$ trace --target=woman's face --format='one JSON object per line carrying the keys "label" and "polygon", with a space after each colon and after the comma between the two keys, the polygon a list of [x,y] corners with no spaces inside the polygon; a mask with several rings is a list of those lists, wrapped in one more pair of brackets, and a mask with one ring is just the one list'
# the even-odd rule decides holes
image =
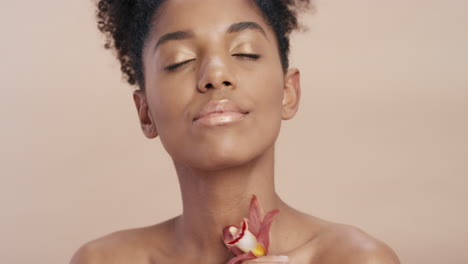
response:
{"label": "woman's face", "polygon": [[282,68],[274,33],[250,0],[168,0],[158,9],[152,30],[143,51],[143,56],[145,83],[145,92],[135,92],[135,98],[143,130],[147,137],[154,138],[159,134],[162,143],[175,162],[192,168],[214,170],[243,164],[259,156],[273,146],[279,132],[282,119],[289,119],[294,115],[298,102],[293,102],[293,109],[287,104],[299,98],[298,71],[291,70],[285,75]]}

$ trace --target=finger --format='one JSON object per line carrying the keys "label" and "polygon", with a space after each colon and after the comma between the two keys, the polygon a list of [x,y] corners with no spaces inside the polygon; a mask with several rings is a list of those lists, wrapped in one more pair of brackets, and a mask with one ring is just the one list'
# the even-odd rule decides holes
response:
{"label": "finger", "polygon": [[289,257],[287,256],[277,256],[269,255],[271,256],[266,256],[257,258],[252,260],[246,261],[248,262],[243,262],[243,264],[248,264],[265,263],[263,264],[272,263],[289,263]]}
{"label": "finger", "polygon": [[319,240],[315,239],[310,239],[312,240],[307,241],[304,243],[299,247],[292,250],[285,252],[280,253],[289,256],[289,263],[310,263],[312,259],[316,257],[318,252],[317,253],[317,249],[321,246],[317,244]]}

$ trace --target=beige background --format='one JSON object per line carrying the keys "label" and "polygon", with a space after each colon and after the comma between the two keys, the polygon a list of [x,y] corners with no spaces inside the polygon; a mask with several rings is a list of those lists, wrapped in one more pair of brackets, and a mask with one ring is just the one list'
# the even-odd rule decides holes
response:
{"label": "beige background", "polygon": [[[302,68],[303,99],[298,117],[285,123],[278,142],[277,169],[278,190],[285,200],[303,211],[329,220],[357,225],[395,248],[403,263],[468,264],[468,179],[468,1],[462,0],[318,0],[318,13],[305,19],[309,32],[294,35],[292,65]],[[171,162],[158,140],[149,141],[141,134],[131,96],[131,88],[121,81],[118,64],[111,54],[103,50],[101,37],[96,30],[91,3],[87,0],[4,1],[0,9],[1,55],[0,137],[0,264],[67,263],[74,251],[86,241],[119,229],[150,225],[175,215],[181,211],[178,186]]]}

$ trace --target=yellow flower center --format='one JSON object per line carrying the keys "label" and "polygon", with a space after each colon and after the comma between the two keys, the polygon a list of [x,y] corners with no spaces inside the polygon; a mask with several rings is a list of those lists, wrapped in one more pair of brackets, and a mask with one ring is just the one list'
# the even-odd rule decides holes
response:
{"label": "yellow flower center", "polygon": [[252,250],[253,254],[258,257],[263,256],[266,254],[266,250],[264,248],[261,244],[257,243],[256,247]]}

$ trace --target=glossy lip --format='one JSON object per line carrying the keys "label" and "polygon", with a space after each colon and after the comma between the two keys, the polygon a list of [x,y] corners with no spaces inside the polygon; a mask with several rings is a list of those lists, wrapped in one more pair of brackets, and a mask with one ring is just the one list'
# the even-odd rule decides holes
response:
{"label": "glossy lip", "polygon": [[[231,101],[227,99],[222,100],[213,100],[207,103],[202,109],[195,117],[193,120],[194,123],[201,119],[206,119],[220,117],[225,116],[230,120],[226,122],[225,121],[221,122],[204,122],[206,123],[215,125],[219,124],[220,125],[237,121],[243,118],[239,118],[239,114],[243,116],[250,113],[241,109],[238,105]],[[235,116],[233,119],[229,117]],[[202,120],[205,121],[207,120]]]}

